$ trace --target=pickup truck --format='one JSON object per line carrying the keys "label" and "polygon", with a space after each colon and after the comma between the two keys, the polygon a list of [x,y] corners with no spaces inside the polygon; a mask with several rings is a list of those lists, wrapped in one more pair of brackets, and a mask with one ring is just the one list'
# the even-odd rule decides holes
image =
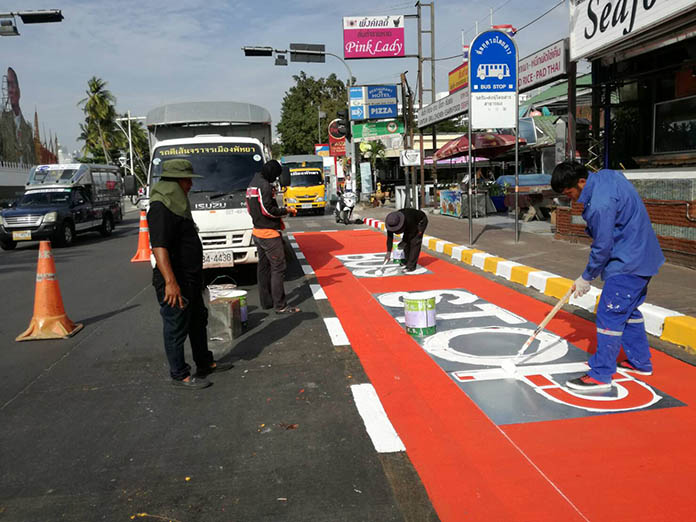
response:
{"label": "pickup truck", "polygon": [[115,224],[123,220],[122,196],[123,184],[117,167],[106,165],[74,164],[39,165],[31,170],[25,192],[18,202],[0,213],[0,249],[13,250],[20,241],[27,241],[48,239],[58,246],[71,246],[77,233],[97,231],[103,236],[110,236]]}

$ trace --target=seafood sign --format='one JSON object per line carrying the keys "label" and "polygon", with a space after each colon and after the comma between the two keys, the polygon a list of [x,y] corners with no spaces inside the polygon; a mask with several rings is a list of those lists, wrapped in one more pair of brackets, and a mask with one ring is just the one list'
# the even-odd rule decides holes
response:
{"label": "seafood sign", "polygon": [[350,59],[403,57],[405,53],[404,36],[404,15],[392,16],[343,17],[344,45],[344,59]]}

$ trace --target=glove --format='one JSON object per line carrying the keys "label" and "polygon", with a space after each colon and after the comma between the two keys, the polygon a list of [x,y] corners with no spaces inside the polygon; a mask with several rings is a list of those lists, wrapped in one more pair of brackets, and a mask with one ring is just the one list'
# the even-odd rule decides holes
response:
{"label": "glove", "polygon": [[574,297],[578,298],[583,296],[589,291],[591,287],[590,282],[585,280],[581,275],[574,283],[573,287],[574,293]]}

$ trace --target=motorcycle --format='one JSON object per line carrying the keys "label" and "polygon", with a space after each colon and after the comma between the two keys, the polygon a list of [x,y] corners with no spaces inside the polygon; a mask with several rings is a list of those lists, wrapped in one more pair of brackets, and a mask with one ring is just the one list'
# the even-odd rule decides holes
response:
{"label": "motorcycle", "polygon": [[357,195],[351,191],[347,191],[340,194],[339,199],[334,210],[334,215],[337,223],[349,224],[351,220],[353,211],[357,201]]}

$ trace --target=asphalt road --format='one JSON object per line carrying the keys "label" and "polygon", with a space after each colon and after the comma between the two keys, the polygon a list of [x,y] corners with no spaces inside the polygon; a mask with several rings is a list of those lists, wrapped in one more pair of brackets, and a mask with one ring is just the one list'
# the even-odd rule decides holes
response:
{"label": "asphalt road", "polygon": [[[227,346],[215,346],[217,357],[236,363],[230,372],[211,376],[214,386],[196,393],[171,387],[162,346],[161,321],[150,282],[151,270],[147,263],[129,263],[137,244],[138,214],[131,213],[110,239],[94,234],[79,236],[73,247],[53,250],[66,314],[85,327],[71,339],[15,343],[14,338],[27,327],[32,315],[38,244],[23,244],[10,252],[0,252],[2,379],[0,383],[0,521],[75,520],[171,520],[182,521],[283,520],[437,520],[423,486],[405,453],[377,454],[354,403],[349,385],[368,382],[358,359],[349,347],[333,346],[322,318],[331,312],[329,303],[315,301],[297,259],[292,261],[285,286],[292,304],[302,307],[301,314],[280,317],[259,309],[253,268],[238,267],[229,272],[241,288],[249,291],[250,324],[245,334]],[[330,215],[294,218],[289,223],[289,231],[338,228]]]}

